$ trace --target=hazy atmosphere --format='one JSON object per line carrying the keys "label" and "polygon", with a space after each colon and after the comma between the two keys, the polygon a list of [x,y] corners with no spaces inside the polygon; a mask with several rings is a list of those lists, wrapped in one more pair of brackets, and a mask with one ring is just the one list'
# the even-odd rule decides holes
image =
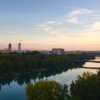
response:
{"label": "hazy atmosphere", "polygon": [[99,7],[100,1],[98,0],[0,0],[0,49],[3,49],[7,47],[8,43],[12,43],[13,44],[13,48],[16,49],[16,43],[21,42],[23,46],[23,49],[36,50],[49,50],[54,47],[59,48],[57,47],[63,48],[66,50],[100,50],[100,5]]}
{"label": "hazy atmosphere", "polygon": [[100,0],[0,0],[0,100],[100,100]]}

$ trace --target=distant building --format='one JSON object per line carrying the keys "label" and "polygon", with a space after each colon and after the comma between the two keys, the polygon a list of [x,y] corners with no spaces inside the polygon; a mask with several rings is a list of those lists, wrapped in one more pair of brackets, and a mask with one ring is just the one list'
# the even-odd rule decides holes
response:
{"label": "distant building", "polygon": [[45,54],[49,54],[49,51],[45,51],[47,50],[43,51],[38,51],[41,53]]}
{"label": "distant building", "polygon": [[12,44],[10,42],[8,45],[8,51],[11,52],[12,52]]}
{"label": "distant building", "polygon": [[65,49],[59,48],[53,48],[52,51],[53,54],[61,55],[65,53],[64,50]]}
{"label": "distant building", "polygon": [[21,43],[18,43],[18,50],[20,53],[21,49]]}
{"label": "distant building", "polygon": [[79,54],[86,53],[84,51],[66,51],[65,54]]}

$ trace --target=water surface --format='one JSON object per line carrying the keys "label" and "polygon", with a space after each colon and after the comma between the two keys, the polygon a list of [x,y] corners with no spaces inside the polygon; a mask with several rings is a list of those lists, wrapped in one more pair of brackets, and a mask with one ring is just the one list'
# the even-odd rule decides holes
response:
{"label": "water surface", "polygon": [[[41,77],[43,78],[38,77],[40,76],[33,76],[35,75],[31,76],[24,77],[20,78],[22,77],[18,78],[20,77],[13,79],[14,78],[10,78],[0,79],[0,100],[26,100],[26,98],[25,89],[28,82],[32,82],[33,84],[37,81],[41,80],[42,79],[54,80],[61,83],[62,84],[67,84],[65,83],[70,84],[71,82],[71,81],[76,79],[78,75],[82,75],[83,73],[88,71],[94,73],[98,72],[97,71],[97,69],[93,69],[77,68],[72,68],[74,69],[69,69],[65,71],[58,74],[54,74],[48,75],[47,74]],[[100,63],[87,62],[83,65],[81,66],[85,67],[100,67]],[[95,61],[100,61],[100,58],[95,58]]]}

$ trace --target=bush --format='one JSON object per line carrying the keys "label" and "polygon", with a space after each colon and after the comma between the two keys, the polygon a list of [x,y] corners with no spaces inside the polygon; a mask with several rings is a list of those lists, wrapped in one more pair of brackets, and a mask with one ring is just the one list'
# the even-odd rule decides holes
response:
{"label": "bush", "polygon": [[65,100],[66,97],[67,99],[67,92],[68,94],[67,86],[65,85],[63,86],[58,83],[59,82],[53,81],[40,81],[34,84],[35,85],[32,84],[28,84],[26,88],[26,90],[27,100]]}

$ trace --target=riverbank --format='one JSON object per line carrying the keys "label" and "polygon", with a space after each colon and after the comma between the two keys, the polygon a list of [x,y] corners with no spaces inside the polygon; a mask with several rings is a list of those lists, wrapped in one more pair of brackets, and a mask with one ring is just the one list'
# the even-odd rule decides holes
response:
{"label": "riverbank", "polygon": [[[81,75],[81,76],[79,75],[74,82],[74,80],[69,84],[71,85],[65,84],[63,84],[63,85],[58,82],[57,82],[54,80],[41,80],[37,82],[33,83],[35,84],[31,83],[27,84],[26,91],[27,99],[29,100],[30,98],[34,100],[34,99],[39,100],[51,100],[49,99],[54,100],[58,100],[58,98],[60,98],[59,100],[100,100],[100,85],[99,87],[100,83],[100,70],[98,71],[96,71],[98,72],[94,74],[92,73],[86,72]],[[57,99],[54,98],[56,97]],[[39,93],[39,97],[38,95]]]}
{"label": "riverbank", "polygon": [[[51,70],[60,69],[61,67],[65,67],[72,68],[68,66],[72,65],[70,66],[77,66],[78,63],[77,62],[73,62],[73,60],[87,60],[92,59],[95,57],[85,54],[76,54],[60,55],[47,55],[39,53],[35,53],[34,52],[30,53],[23,54],[11,53],[0,53],[0,77],[10,76],[11,75],[15,76],[19,76],[23,74],[27,74],[36,72],[46,70]],[[85,63],[83,62],[79,64]]]}

